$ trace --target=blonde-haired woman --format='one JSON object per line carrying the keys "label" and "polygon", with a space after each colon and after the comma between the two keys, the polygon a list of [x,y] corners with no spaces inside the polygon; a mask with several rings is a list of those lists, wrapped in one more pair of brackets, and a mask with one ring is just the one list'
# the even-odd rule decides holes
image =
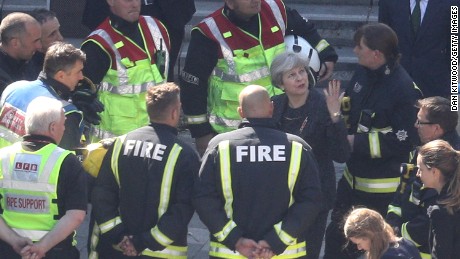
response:
{"label": "blonde-haired woman", "polygon": [[459,258],[460,252],[460,157],[460,153],[452,148],[446,141],[440,140],[435,140],[424,145],[420,148],[417,160],[418,172],[416,175],[420,177],[425,187],[434,188],[439,194],[437,204],[428,207],[427,212],[430,219],[430,242],[432,258],[448,259],[455,258]]}
{"label": "blonde-haired woman", "polygon": [[413,259],[421,259],[419,252],[415,245],[412,242],[402,238],[397,237],[394,233],[392,228],[377,211],[365,208],[359,208],[353,210],[347,217],[344,226],[344,233],[346,238],[353,243],[356,244],[359,250],[364,250],[367,259],[394,259],[398,258]]}

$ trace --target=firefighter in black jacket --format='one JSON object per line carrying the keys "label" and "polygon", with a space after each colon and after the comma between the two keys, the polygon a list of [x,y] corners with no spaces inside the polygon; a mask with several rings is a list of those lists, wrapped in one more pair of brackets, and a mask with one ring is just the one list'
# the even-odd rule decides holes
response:
{"label": "firefighter in black jacket", "polygon": [[[400,235],[416,244],[423,258],[429,258],[430,254],[430,248],[428,243],[429,237],[429,218],[427,214],[427,208],[431,205],[435,204],[438,197],[436,190],[424,187],[420,179],[416,176],[417,172],[417,151],[416,149],[409,164],[402,164],[401,169],[401,183],[393,199],[388,208],[388,213],[385,220],[398,231]],[[436,139],[442,139],[446,141],[456,150],[460,150],[460,138],[456,130],[458,119],[458,113],[455,111],[451,111],[449,100],[442,97],[436,96],[423,99],[418,101],[416,107],[420,109],[417,115],[417,120],[415,124],[422,144],[425,144]]]}
{"label": "firefighter in black jacket", "polygon": [[309,146],[299,137],[276,130],[276,126],[272,119],[273,105],[270,101],[268,92],[262,86],[251,85],[243,89],[239,97],[240,105],[237,110],[244,119],[239,130],[221,134],[211,140],[205,155],[198,179],[195,184],[193,202],[198,214],[211,233],[210,256],[214,258],[269,258],[275,254],[289,254],[293,259],[306,255],[306,247],[302,235],[315,219],[321,207],[319,203],[321,196],[317,165]]}
{"label": "firefighter in black jacket", "polygon": [[343,231],[340,226],[343,221],[343,216],[354,206],[365,206],[385,215],[389,204],[399,184],[401,163],[408,161],[410,152],[417,139],[417,134],[414,126],[416,115],[415,101],[421,97],[420,92],[406,72],[398,63],[397,37],[393,30],[384,24],[367,24],[360,28],[354,35],[355,45],[354,52],[358,56],[359,65],[346,91],[346,96],[342,104],[342,109],[348,130],[348,137],[352,150],[351,156],[346,165],[344,173],[338,184],[336,204],[332,213],[331,222],[326,231],[326,241],[325,258],[355,258],[342,250],[345,242]]}
{"label": "firefighter in black jacket", "polygon": [[194,174],[198,173],[199,165],[199,156],[189,145],[178,139],[176,127],[180,116],[179,87],[172,82],[149,88],[147,96],[147,108],[151,124],[133,131],[117,138],[105,157],[92,194],[93,214],[100,231],[100,244],[96,244],[100,258],[128,258],[127,256],[137,255],[141,258],[187,258],[187,227],[194,211],[191,201]]}

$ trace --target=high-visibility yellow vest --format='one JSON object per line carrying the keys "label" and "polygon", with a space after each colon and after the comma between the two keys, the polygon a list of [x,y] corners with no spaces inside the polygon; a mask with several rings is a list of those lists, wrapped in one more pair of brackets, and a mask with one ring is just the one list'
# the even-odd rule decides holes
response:
{"label": "high-visibility yellow vest", "polygon": [[[284,4],[278,0],[264,0],[261,5],[261,11],[258,16],[259,22],[259,36],[255,37],[244,31],[231,22],[223,13],[223,8],[218,10],[205,19],[194,28],[200,30],[204,35],[218,44],[220,48],[218,61],[209,79],[208,96],[208,105],[209,121],[216,132],[220,133],[236,129],[242,120],[237,111],[239,94],[246,85],[257,84],[265,87],[272,97],[283,92],[271,84],[270,66],[274,58],[279,54],[285,51],[284,37],[286,28],[286,10]],[[189,123],[201,123],[200,117],[195,116],[187,118]]]}
{"label": "high-visibility yellow vest", "polygon": [[[145,98],[148,87],[156,85],[165,82],[166,76],[168,72],[168,67],[170,43],[168,34],[165,27],[160,21],[148,16],[140,16],[138,25],[145,45],[144,50],[130,39],[126,37],[120,32],[111,26],[109,18],[107,19],[94,31],[90,34],[83,44],[89,41],[93,42],[100,46],[110,56],[111,62],[111,66],[104,77],[99,87],[98,98],[104,105],[106,111],[100,112],[101,120],[100,125],[94,127],[93,134],[98,140],[122,135],[140,127],[147,125],[149,121],[146,109]],[[165,69],[162,74],[157,65],[155,55],[159,51],[164,51],[165,57]]]}
{"label": "high-visibility yellow vest", "polygon": [[63,149],[54,144],[49,144],[36,151],[27,151],[23,149],[20,142],[18,142],[9,147],[4,148],[0,150],[0,183],[1,185],[0,192],[2,196],[1,203],[3,211],[2,217],[8,226],[20,235],[30,238],[33,241],[38,241],[51,230],[52,230],[58,221],[54,218],[59,214],[57,203],[57,185],[59,176],[59,172],[63,161],[71,152]]}

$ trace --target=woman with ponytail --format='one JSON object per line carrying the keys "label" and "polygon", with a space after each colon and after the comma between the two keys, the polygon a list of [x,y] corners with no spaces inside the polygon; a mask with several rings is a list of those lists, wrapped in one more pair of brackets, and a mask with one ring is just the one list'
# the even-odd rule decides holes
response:
{"label": "woman with ponytail", "polygon": [[413,259],[421,259],[419,252],[415,245],[412,242],[402,238],[397,237],[394,233],[392,228],[377,211],[365,208],[359,208],[353,210],[347,217],[344,226],[344,233],[346,238],[353,243],[356,244],[359,250],[364,250],[365,252],[366,259],[394,259],[398,258]]}
{"label": "woman with ponytail", "polygon": [[439,194],[437,204],[428,207],[427,213],[430,218],[430,238],[431,254],[433,259],[437,258],[444,259],[457,258],[460,254],[460,168],[459,164],[460,158],[460,153],[452,148],[446,141],[440,140],[435,140],[424,145],[420,148],[417,160],[418,171],[417,176],[420,177],[425,187],[434,188]]}

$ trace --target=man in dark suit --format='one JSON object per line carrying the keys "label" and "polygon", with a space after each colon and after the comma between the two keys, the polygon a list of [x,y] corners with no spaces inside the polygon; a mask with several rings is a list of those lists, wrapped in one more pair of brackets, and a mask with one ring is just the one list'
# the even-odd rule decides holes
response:
{"label": "man in dark suit", "polygon": [[[450,52],[451,48],[450,43],[450,12],[451,6],[459,6],[460,0],[379,0],[379,22],[385,23],[391,27],[397,34],[399,41],[399,46],[402,56],[400,62],[410,75],[426,97],[437,96],[450,97]],[[421,8],[419,12],[417,8]]]}
{"label": "man in dark suit", "polygon": [[[169,68],[168,77],[168,81],[174,81],[174,67],[178,57],[185,31],[185,26],[191,19],[196,10],[195,7],[194,0],[142,0],[141,14],[151,16],[157,18],[164,24],[168,31],[171,43]],[[92,31],[106,18],[109,16],[109,6],[106,0],[87,0],[85,6],[82,19],[82,23]]]}

